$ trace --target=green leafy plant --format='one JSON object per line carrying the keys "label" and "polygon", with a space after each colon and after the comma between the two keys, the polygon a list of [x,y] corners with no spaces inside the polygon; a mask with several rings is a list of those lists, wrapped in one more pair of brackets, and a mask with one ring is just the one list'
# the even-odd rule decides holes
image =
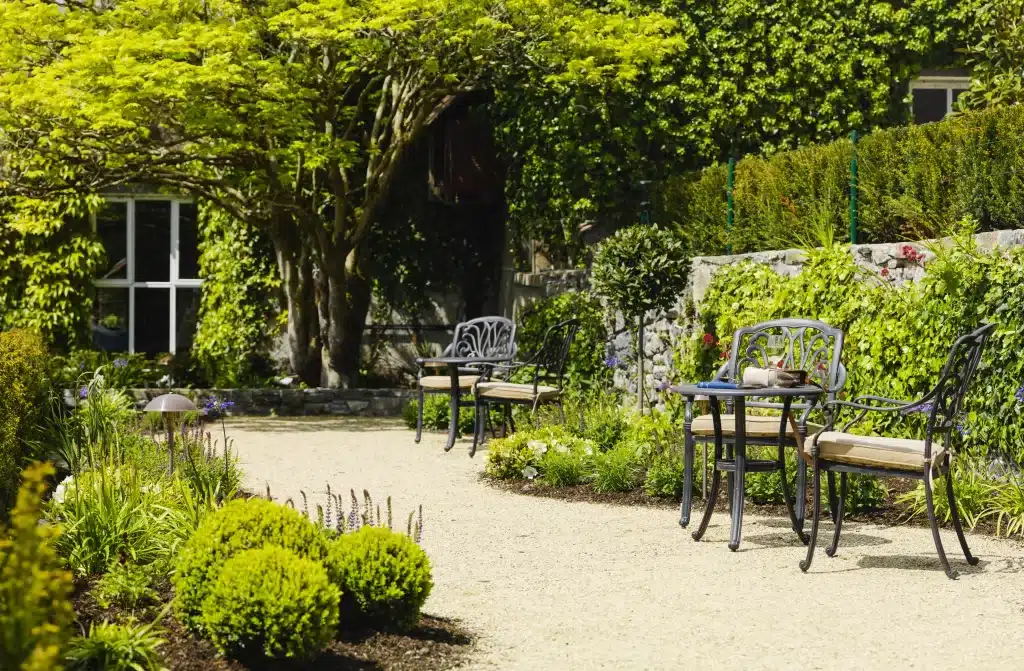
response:
{"label": "green leafy plant", "polygon": [[37,417],[44,403],[47,389],[46,361],[47,353],[39,333],[24,330],[0,332],[0,387],[3,391],[0,395],[0,520],[17,493],[18,478],[25,456],[25,440],[35,427]]}
{"label": "green leafy plant", "polygon": [[623,438],[629,424],[629,414],[611,398],[606,398],[599,394],[588,397],[583,410],[583,425],[582,436],[592,441],[599,450],[606,451],[615,447]]}
{"label": "green leafy plant", "polygon": [[161,563],[144,567],[129,563],[115,565],[99,579],[93,591],[93,596],[101,607],[108,608],[114,605],[131,610],[156,603],[158,595],[152,585],[154,580],[153,565],[165,570],[166,564]]}
{"label": "green leafy plant", "polygon": [[267,545],[241,552],[224,563],[201,606],[201,624],[206,634],[222,654],[252,660],[262,657],[309,659],[328,645],[338,627],[340,591],[328,578],[327,572],[319,561],[303,557],[283,547]]}
{"label": "green leafy plant", "polygon": [[576,436],[564,426],[555,425],[519,431],[506,438],[498,439],[491,442],[488,449],[485,471],[489,476],[499,479],[519,479],[538,476],[542,467],[542,459],[549,450],[555,451],[557,446],[562,446],[566,449],[575,449],[586,453],[595,451],[592,443]]}
{"label": "green leafy plant", "polygon": [[163,633],[154,622],[139,625],[131,621],[117,624],[105,621],[91,626],[86,636],[76,638],[71,641],[67,655],[67,667],[69,671],[164,671],[158,649],[167,642],[161,637]]}
{"label": "green leafy plant", "polygon": [[638,487],[643,477],[643,468],[640,457],[643,446],[629,441],[624,441],[608,451],[596,454],[594,458],[593,484],[596,491],[603,492],[623,492],[630,491]]}
{"label": "green leafy plant", "polygon": [[[592,284],[596,293],[606,300],[611,309],[621,311],[629,323],[639,320],[638,328],[642,331],[644,314],[653,310],[667,311],[674,305],[687,282],[690,264],[680,239],[671,231],[651,226],[632,226],[618,231],[600,244],[596,253],[592,270]],[[638,397],[639,405],[642,410],[644,396],[643,367],[643,352],[637,351],[637,359],[640,373]]]}
{"label": "green leafy plant", "polygon": [[539,468],[542,480],[547,484],[556,487],[568,487],[583,484],[592,478],[592,463],[591,454],[586,452],[578,443],[554,441],[539,448],[543,451],[540,461]]}
{"label": "green leafy plant", "polygon": [[356,627],[367,626],[386,629],[408,629],[418,622],[420,611],[433,586],[430,562],[424,551],[407,536],[377,527],[363,527],[354,533],[342,535],[331,543],[326,565],[332,582],[341,590],[341,621],[343,626]]}
{"label": "green leafy plant", "polygon": [[194,534],[179,552],[172,581],[175,591],[175,613],[181,622],[194,631],[201,631],[200,619],[202,604],[226,561],[245,550],[262,547],[267,544],[276,545],[293,551],[301,557],[320,561],[326,555],[327,545],[323,533],[311,522],[296,511],[269,501],[255,498],[230,501],[222,508],[206,516]]}
{"label": "green leafy plant", "polygon": [[[445,394],[428,394],[424,395],[423,429],[430,431],[447,431],[449,427],[450,409],[450,397]],[[475,422],[474,409],[470,406],[460,407],[459,414],[459,431],[463,434],[472,434]],[[413,399],[406,406],[403,412],[403,417],[408,428],[416,428],[418,400]]]}
{"label": "green leafy plant", "polygon": [[51,464],[38,464],[26,469],[8,527],[0,532],[0,668],[27,671],[49,671],[61,669],[61,657],[74,615],[70,599],[72,591],[72,576],[63,569],[52,542],[59,533],[58,528],[40,523],[42,494],[48,489],[45,480],[55,472]]}
{"label": "green leafy plant", "polygon": [[[655,453],[650,460],[646,472],[643,485],[645,492],[651,496],[679,498],[683,492],[684,484],[684,462],[681,448],[668,448]],[[696,471],[698,476],[700,471]]]}
{"label": "green leafy plant", "polygon": [[[991,502],[983,512],[983,516],[995,518],[997,527],[997,534],[1005,532],[1007,536],[1015,535],[1024,536],[1024,476],[1017,472],[1007,474],[1004,479],[989,483],[985,488]],[[958,487],[956,494],[959,502],[961,494]]]}
{"label": "green leafy plant", "polygon": [[957,99],[958,105],[964,108],[977,108],[989,106],[1018,104],[1024,100],[1024,76],[1019,65],[1024,61],[1024,4],[1021,0],[1001,0],[997,2],[981,2],[974,16],[972,36],[974,40],[968,49],[968,64],[972,70],[971,88]]}

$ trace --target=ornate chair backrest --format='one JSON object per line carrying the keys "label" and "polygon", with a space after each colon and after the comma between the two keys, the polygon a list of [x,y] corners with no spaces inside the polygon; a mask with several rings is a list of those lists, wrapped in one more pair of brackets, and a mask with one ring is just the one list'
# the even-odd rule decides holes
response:
{"label": "ornate chair backrest", "polygon": [[980,361],[985,344],[995,328],[995,324],[984,324],[973,332],[961,337],[955,342],[941,371],[938,383],[918,407],[929,402],[932,404],[927,429],[928,438],[935,433],[943,433],[948,434],[955,425],[965,397]]}
{"label": "ornate chair backrest", "polygon": [[574,318],[555,324],[547,329],[541,347],[530,364],[535,366],[534,381],[535,388],[540,381],[553,382],[561,390],[565,369],[568,359],[571,346],[580,326],[580,321]]}
{"label": "ornate chair backrest", "polygon": [[[729,379],[739,382],[745,369],[749,367],[770,368],[769,338],[781,339],[782,353],[782,368],[807,371],[809,381],[816,383],[826,390],[827,400],[834,400],[846,381],[846,371],[840,361],[845,334],[842,330],[816,320],[794,319],[780,319],[760,323],[756,325],[739,329],[734,334],[731,355],[727,368]],[[782,403],[763,401],[747,402],[747,407],[782,408]],[[793,401],[791,408],[804,410],[803,417],[804,421],[812,408],[806,403]]]}
{"label": "ornate chair backrest", "polygon": [[481,317],[457,324],[452,344],[447,352],[447,356],[458,357],[488,357],[510,362],[516,355],[515,333],[516,329],[515,323],[508,318],[496,317]]}

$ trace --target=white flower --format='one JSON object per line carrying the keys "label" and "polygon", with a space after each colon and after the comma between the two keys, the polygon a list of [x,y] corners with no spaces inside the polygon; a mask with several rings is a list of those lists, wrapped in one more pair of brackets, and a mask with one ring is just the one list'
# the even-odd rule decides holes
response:
{"label": "white flower", "polygon": [[69,476],[58,484],[53,493],[52,500],[59,503],[62,503],[69,487],[73,486],[74,482],[73,476]]}
{"label": "white flower", "polygon": [[530,480],[534,479],[538,474],[537,469],[531,466],[526,466],[522,472],[524,477]]}
{"label": "white flower", "polygon": [[563,453],[569,453],[569,447],[565,444],[558,442],[554,442],[554,448],[556,452]]}
{"label": "white flower", "polygon": [[544,441],[536,440],[532,440],[527,443],[527,446],[535,452],[539,456],[544,454],[548,449],[548,445]]}

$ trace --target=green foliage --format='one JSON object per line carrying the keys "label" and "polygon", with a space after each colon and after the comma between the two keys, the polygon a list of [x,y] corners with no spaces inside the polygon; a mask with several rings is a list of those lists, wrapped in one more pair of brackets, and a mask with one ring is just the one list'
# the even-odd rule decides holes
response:
{"label": "green foliage", "polygon": [[684,250],[680,239],[672,231],[652,226],[633,226],[620,230],[600,244],[596,253],[592,273],[592,284],[596,293],[606,299],[612,309],[621,311],[627,318],[636,318],[652,310],[666,310],[672,307],[688,281],[689,259]]}
{"label": "green foliage", "polygon": [[613,399],[598,393],[588,397],[583,408],[583,426],[582,437],[592,441],[595,447],[601,451],[607,451],[613,449],[623,438],[629,426],[630,415]]}
{"label": "green foliage", "polygon": [[[990,481],[986,474],[984,460],[976,459],[958,459],[953,462],[952,473],[960,518],[967,529],[973,529],[984,516],[991,500]],[[907,508],[906,513],[909,518],[926,516],[927,512],[924,483],[920,482],[916,488],[896,498],[896,504]],[[952,518],[944,480],[936,478],[933,487],[933,502],[937,518],[942,522],[950,523]]]}
{"label": "green foliage", "polygon": [[624,492],[633,490],[639,485],[643,478],[643,467],[640,457],[643,446],[630,442],[622,442],[610,450],[594,455],[593,460],[594,465],[593,478],[594,490],[601,492]]}
{"label": "green foliage", "polygon": [[499,479],[520,479],[539,475],[548,451],[560,453],[567,452],[592,454],[595,448],[589,440],[580,439],[564,426],[554,425],[533,429],[526,429],[518,431],[507,438],[496,439],[489,444],[485,471],[489,476]]}
{"label": "green foliage", "polygon": [[281,285],[273,259],[273,248],[259,231],[246,223],[233,218],[222,210],[207,205],[200,208],[200,275],[205,279],[201,299],[199,323],[192,350],[194,360],[203,372],[203,376],[215,387],[242,387],[260,383],[273,372],[268,361],[271,337],[276,334],[279,321],[275,315],[274,293]]}
{"label": "green foliage", "polygon": [[226,561],[244,551],[270,544],[292,550],[301,557],[320,561],[326,554],[326,542],[322,532],[295,510],[262,499],[233,500],[222,508],[206,516],[195,533],[178,553],[175,574],[171,580],[176,593],[175,612],[180,621],[194,631],[201,631],[200,617],[202,605]]}
{"label": "green foliage", "polygon": [[[651,496],[679,498],[684,490],[684,461],[682,448],[675,446],[671,446],[652,455],[643,482],[644,491]],[[700,473],[695,467],[695,473]]]}
{"label": "green foliage", "polygon": [[[990,498],[990,503],[983,512],[986,517],[995,518],[997,526],[997,534],[1003,533],[1004,529],[1007,536],[1013,535],[1024,536],[1024,477],[1018,472],[1006,474],[1003,478],[989,483],[986,488]],[[959,503],[961,494],[959,487],[956,493]]]}
{"label": "green foliage", "polygon": [[1024,59],[1024,3],[1020,0],[999,0],[995,2],[982,2],[974,18],[972,41],[968,49],[968,65],[971,69],[972,79],[971,89],[959,97],[957,104],[964,108],[976,108],[991,105],[1013,105],[1024,101],[1024,74],[1020,66]]}
{"label": "green foliage", "polygon": [[30,331],[16,330],[0,332],[0,417],[0,518],[16,494],[19,474],[25,454],[25,440],[32,429],[44,401],[47,388],[47,353],[39,334]]}
{"label": "green foliage", "polygon": [[580,320],[580,326],[570,350],[565,373],[565,386],[567,390],[598,390],[606,387],[611,377],[610,369],[604,365],[604,350],[607,339],[603,310],[594,296],[588,292],[572,291],[533,302],[520,311],[517,318],[516,342],[522,354],[520,359],[539,350],[547,329],[556,323],[573,318]]}
{"label": "green foliage", "polygon": [[341,590],[341,621],[343,626],[359,628],[366,626],[384,629],[404,630],[415,626],[418,621],[421,609],[433,586],[430,562],[425,552],[409,537],[384,528],[366,526],[353,533],[342,535],[331,543],[326,565],[332,582]]}
{"label": "green foliage", "polygon": [[337,587],[331,583],[322,564],[279,546],[267,545],[242,552],[225,562],[201,607],[201,622],[206,634],[222,654],[250,659],[267,658],[312,658],[330,642],[338,625],[338,606],[341,595]]}
{"label": "green foliage", "polygon": [[105,609],[115,605],[121,608],[132,610],[155,603],[159,597],[152,585],[154,578],[153,566],[157,566],[162,569],[166,567],[162,562],[145,568],[132,563],[116,564],[97,581],[93,594],[98,604]]}
{"label": "green foliage", "polygon": [[162,637],[162,633],[155,623],[139,625],[132,622],[114,624],[106,622],[91,625],[87,636],[77,637],[71,641],[67,657],[68,671],[163,671],[163,667],[158,650],[166,642]]}
{"label": "green foliage", "polygon": [[75,349],[67,354],[54,357],[54,385],[62,389],[79,389],[83,384],[82,376],[93,376],[97,371],[101,371],[107,386],[114,389],[151,388],[161,387],[161,379],[170,374],[170,367],[162,361],[148,359],[144,354],[123,352],[119,353],[85,349]]}
{"label": "green foliage", "polygon": [[554,441],[537,448],[541,453],[539,468],[541,478],[546,484],[556,487],[569,487],[579,485],[588,481],[592,475],[592,457],[593,453],[586,450],[589,445],[584,445],[575,441],[569,442]]}
{"label": "green foliage", "polygon": [[59,347],[87,344],[92,305],[91,282],[103,258],[103,248],[92,233],[86,212],[89,207],[76,199],[55,198],[46,203],[40,215],[41,225],[26,231],[13,215],[8,216],[0,202],[0,329],[26,328],[42,333],[47,343]]}
{"label": "green foliage", "polygon": [[79,474],[64,483],[63,501],[53,501],[47,512],[48,519],[64,524],[64,531],[58,539],[56,547],[70,569],[80,576],[101,574],[119,563],[130,562],[143,565],[170,559],[191,530],[183,526],[175,514],[177,492],[170,482],[147,479],[133,466],[108,464]]}
{"label": "green foliage", "polygon": [[[1024,185],[1018,177],[1024,165],[1024,151],[1017,140],[1024,130],[1024,109],[1005,106],[959,116],[939,122],[878,131],[861,137],[857,145],[858,177],[857,187],[858,242],[886,242],[933,237],[966,216],[972,216],[983,230],[1020,228],[1024,209]],[[725,166],[710,167],[698,174],[682,173],[661,183],[655,198],[656,218],[675,227],[685,241],[684,248],[690,254],[723,254],[729,244],[735,253],[806,246],[809,240],[820,244],[823,237],[848,240],[850,163],[854,145],[846,138],[829,144],[811,145],[767,157],[749,156],[737,162],[735,172],[733,230],[728,232]]]}
{"label": "green foliage", "polygon": [[46,478],[53,475],[55,469],[49,464],[33,465],[25,470],[16,505],[11,515],[10,527],[0,532],[0,668],[24,671],[59,671],[64,646],[74,614],[70,600],[72,589],[72,576],[61,567],[53,542],[59,531],[56,527],[40,524],[42,494],[47,490]]}

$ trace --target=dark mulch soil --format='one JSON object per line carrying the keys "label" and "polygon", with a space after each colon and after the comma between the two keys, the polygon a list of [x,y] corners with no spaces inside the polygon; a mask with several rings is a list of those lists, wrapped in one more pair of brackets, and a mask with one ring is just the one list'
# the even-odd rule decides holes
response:
{"label": "dark mulch soil", "polygon": [[[162,635],[167,642],[159,648],[165,664],[171,671],[250,671],[276,669],[295,671],[339,671],[362,670],[403,671],[442,671],[455,668],[464,662],[472,648],[473,637],[452,620],[424,615],[415,629],[401,634],[382,632],[346,632],[315,660],[310,662],[271,663],[262,660],[248,664],[220,657],[210,642],[195,638],[183,628],[169,613],[160,624],[164,631]],[[130,614],[115,607],[103,610],[89,594],[91,581],[81,580],[75,584],[74,603],[79,633],[86,633],[91,622],[120,621]],[[149,606],[134,613],[139,622],[151,622],[171,598],[170,585],[157,586],[162,604]]]}
{"label": "dark mulch soil", "polygon": [[[680,502],[676,499],[650,496],[641,489],[625,492],[596,492],[591,484],[563,487],[555,487],[538,481],[498,480],[481,474],[481,480],[494,488],[514,493],[570,501],[647,507],[678,510]],[[916,488],[919,481],[893,478],[885,481],[889,494],[882,507],[869,511],[863,511],[848,515],[846,519],[858,522],[866,522],[887,526],[897,526],[904,525],[928,527],[929,523],[926,514],[909,519],[906,507],[894,503],[899,496]],[[748,499],[745,507],[746,513],[788,518],[788,509],[783,504],[755,504]],[[996,536],[996,523],[990,519],[985,519],[976,524],[973,533]],[[727,497],[722,491],[715,507],[716,512],[726,512],[728,508]],[[699,496],[695,496],[693,514],[698,517],[704,503]],[[827,492],[822,490],[823,519],[828,514]],[[808,494],[807,510],[809,515],[811,507],[810,491]],[[944,527],[952,528],[952,524],[943,524]],[[937,484],[944,486],[941,480]]]}

